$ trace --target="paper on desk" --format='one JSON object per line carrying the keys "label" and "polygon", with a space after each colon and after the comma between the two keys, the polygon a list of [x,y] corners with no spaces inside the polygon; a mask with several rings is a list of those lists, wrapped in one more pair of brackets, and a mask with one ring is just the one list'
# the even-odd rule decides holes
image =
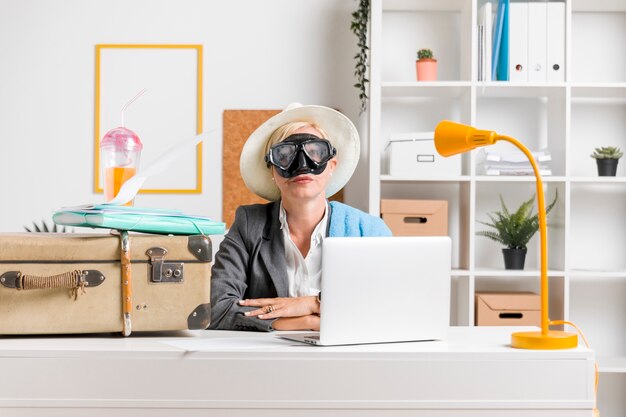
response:
{"label": "paper on desk", "polygon": [[145,180],[150,177],[160,173],[166,168],[178,157],[190,148],[198,145],[202,140],[206,139],[210,132],[205,132],[180,143],[169,149],[161,155],[150,165],[144,169],[140,169],[140,171],[123,184],[117,195],[110,201],[106,204],[115,205],[122,205],[132,200],[140,189]]}
{"label": "paper on desk", "polygon": [[200,338],[190,338],[162,341],[162,343],[187,351],[222,351],[243,350],[263,348],[284,347],[294,344],[290,341],[273,337],[236,337],[214,338]]}

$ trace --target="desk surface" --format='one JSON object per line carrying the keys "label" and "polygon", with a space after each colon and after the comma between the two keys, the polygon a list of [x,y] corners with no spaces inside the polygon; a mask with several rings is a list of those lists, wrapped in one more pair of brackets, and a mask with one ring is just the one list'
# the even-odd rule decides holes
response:
{"label": "desk surface", "polygon": [[112,406],[118,415],[162,415],[174,414],[199,415],[238,415],[360,415],[551,416],[589,416],[593,403],[593,352],[583,347],[558,351],[513,350],[510,346],[510,333],[528,328],[476,327],[451,327],[447,341],[318,347],[285,340],[266,333],[199,331],[135,335],[129,338],[97,335],[92,336],[0,337],[0,369],[4,370],[0,383],[0,410],[13,415],[71,415],[72,411],[105,416]]}

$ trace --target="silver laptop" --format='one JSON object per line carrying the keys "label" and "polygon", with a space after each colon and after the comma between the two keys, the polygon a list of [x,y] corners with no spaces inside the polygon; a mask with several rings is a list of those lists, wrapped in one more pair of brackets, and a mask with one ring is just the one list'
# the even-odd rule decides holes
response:
{"label": "silver laptop", "polygon": [[323,240],[320,332],[308,333],[282,333],[277,336],[316,345],[338,345],[372,343],[435,340],[445,339],[449,325],[450,307],[451,241],[449,237],[386,237],[336,238],[330,237]]}

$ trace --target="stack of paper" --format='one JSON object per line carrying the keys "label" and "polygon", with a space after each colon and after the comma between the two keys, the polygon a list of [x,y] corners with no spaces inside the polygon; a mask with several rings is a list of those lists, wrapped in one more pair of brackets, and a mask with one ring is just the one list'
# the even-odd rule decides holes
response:
{"label": "stack of paper", "polygon": [[[485,151],[485,156],[483,166],[484,175],[534,175],[532,166],[525,154],[521,152],[503,152]],[[548,150],[539,150],[532,153],[538,166],[542,176],[550,176],[552,173],[549,163],[551,160],[551,156]]]}
{"label": "stack of paper", "polygon": [[223,234],[225,230],[225,223],[214,221],[207,217],[187,215],[177,210],[167,210],[121,206],[109,204],[100,204],[61,208],[53,214],[53,221],[57,224],[61,225],[98,228],[103,228],[161,234],[187,235],[200,234]]}

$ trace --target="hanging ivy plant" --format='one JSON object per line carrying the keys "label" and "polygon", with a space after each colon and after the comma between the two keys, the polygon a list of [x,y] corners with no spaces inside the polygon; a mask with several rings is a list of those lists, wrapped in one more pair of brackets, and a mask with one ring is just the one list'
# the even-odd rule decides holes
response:
{"label": "hanging ivy plant", "polygon": [[358,9],[352,13],[351,31],[357,36],[358,40],[357,46],[359,47],[359,51],[354,58],[356,62],[354,74],[358,81],[354,85],[359,91],[359,98],[361,102],[360,111],[362,113],[366,110],[368,97],[367,92],[367,85],[370,81],[366,78],[369,65],[368,60],[367,31],[370,11],[370,0],[358,0],[359,4]]}

